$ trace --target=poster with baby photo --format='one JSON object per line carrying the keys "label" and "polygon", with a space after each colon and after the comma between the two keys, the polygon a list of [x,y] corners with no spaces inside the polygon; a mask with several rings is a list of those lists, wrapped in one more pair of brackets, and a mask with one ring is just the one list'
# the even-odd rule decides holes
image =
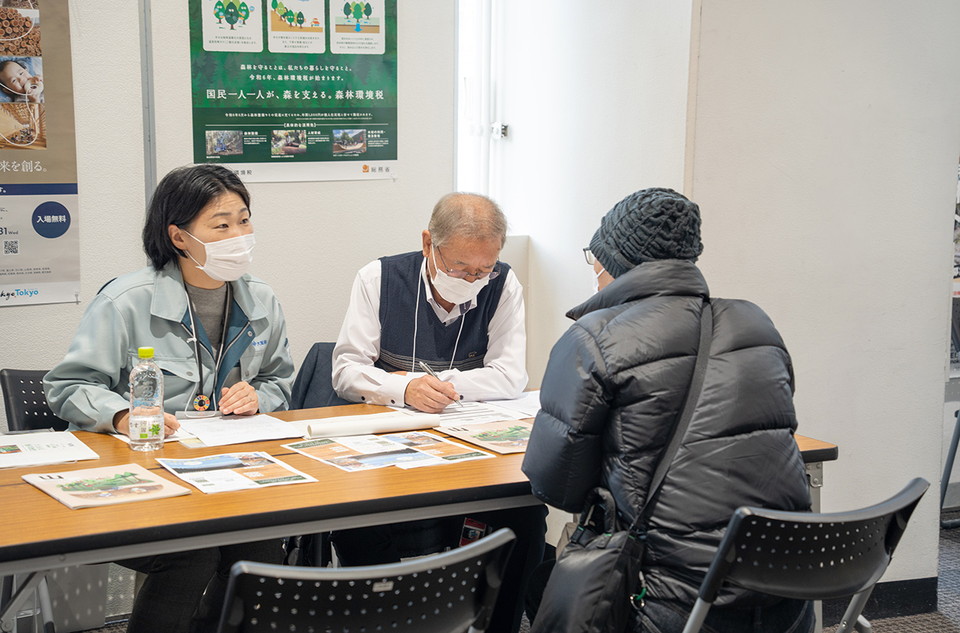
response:
{"label": "poster with baby photo", "polygon": [[71,8],[75,3],[58,0],[0,0],[0,308],[38,304],[80,302],[79,211],[76,166],[76,145],[70,27]]}

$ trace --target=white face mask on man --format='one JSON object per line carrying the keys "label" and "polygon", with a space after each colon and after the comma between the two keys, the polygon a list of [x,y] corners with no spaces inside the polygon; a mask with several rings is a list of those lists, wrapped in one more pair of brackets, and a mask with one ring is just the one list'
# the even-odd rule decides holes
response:
{"label": "white face mask on man", "polygon": [[432,280],[434,287],[443,299],[457,305],[468,303],[473,300],[490,281],[489,275],[471,282],[466,280],[453,277],[444,272],[441,267],[437,265],[435,248],[431,248],[431,253],[436,273]]}
{"label": "white face mask on man", "polygon": [[204,246],[205,254],[205,264],[201,265],[188,251],[187,255],[195,262],[197,268],[205,273],[214,280],[227,282],[237,280],[249,270],[253,258],[252,253],[255,243],[255,239],[252,233],[232,238],[211,242],[203,242],[185,230],[185,233]]}

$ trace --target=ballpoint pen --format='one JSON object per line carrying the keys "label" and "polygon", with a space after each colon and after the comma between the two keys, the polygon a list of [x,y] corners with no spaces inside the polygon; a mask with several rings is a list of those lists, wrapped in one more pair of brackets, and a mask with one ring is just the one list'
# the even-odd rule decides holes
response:
{"label": "ballpoint pen", "polygon": [[[428,374],[436,379],[441,380],[435,371],[430,368],[426,363],[422,361],[418,361],[421,368]],[[459,399],[455,401],[462,407],[464,406],[462,402]]]}

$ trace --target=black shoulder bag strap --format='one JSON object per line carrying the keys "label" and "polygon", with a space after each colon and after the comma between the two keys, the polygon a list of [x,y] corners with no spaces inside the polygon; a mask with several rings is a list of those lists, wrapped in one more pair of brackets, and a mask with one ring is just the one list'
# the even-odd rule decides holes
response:
{"label": "black shoulder bag strap", "polygon": [[704,298],[700,324],[700,338],[695,367],[682,411],[669,442],[662,455],[656,470],[652,478],[644,505],[638,512],[630,528],[633,533],[648,515],[656,504],[655,499],[659,492],[664,479],[685,435],[701,393],[709,357],[713,331],[713,317],[712,306],[708,298]]}
{"label": "black shoulder bag strap", "polygon": [[[709,298],[704,298],[700,324],[700,336],[695,367],[682,410],[667,446],[664,450],[650,483],[646,499],[628,529],[636,538],[643,540],[645,529],[640,528],[656,504],[656,498],[669,468],[679,448],[691,420],[703,386],[712,341],[713,325],[712,307]],[[581,515],[575,535],[569,540],[578,543],[588,536],[587,524],[591,521],[593,511],[597,503],[608,508],[614,507],[612,496],[608,490],[600,487],[593,489],[587,498],[584,511]],[[613,511],[604,511],[604,530],[611,533],[616,527],[616,517]]]}

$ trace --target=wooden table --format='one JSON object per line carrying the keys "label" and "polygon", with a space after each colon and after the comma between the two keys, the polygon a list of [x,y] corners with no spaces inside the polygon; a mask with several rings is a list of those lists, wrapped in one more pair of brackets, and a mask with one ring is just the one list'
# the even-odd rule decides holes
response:
{"label": "wooden table", "polygon": [[[185,458],[240,450],[265,451],[315,478],[318,482],[205,495],[192,489],[190,495],[146,502],[72,510],[21,480],[24,468],[0,470],[0,490],[5,508],[5,529],[0,532],[0,575],[269,538],[485,510],[538,504],[521,469],[523,454],[409,470],[390,468],[348,473],[280,447],[296,439],[194,449],[169,441],[159,452],[143,453],[132,451],[127,445],[108,435],[78,431],[77,436],[101,456],[99,460],[30,468],[32,472],[53,472],[137,462],[166,479],[184,484],[157,464],[155,457]],[[285,412],[276,415],[289,421],[374,412],[383,409],[369,405],[350,406]],[[797,440],[809,469],[837,457],[837,446],[798,435]],[[822,475],[810,484],[820,488]]]}
{"label": "wooden table", "polygon": [[[108,435],[78,431],[76,435],[100,456],[99,460],[48,466],[0,470],[0,490],[5,510],[4,530],[0,530],[0,575],[43,571],[63,567],[221,545],[355,527],[537,504],[521,469],[523,454],[502,455],[497,458],[406,470],[390,468],[348,473],[281,447],[294,439],[192,449],[170,441],[159,451],[144,453],[132,451],[126,444]],[[289,465],[316,478],[318,482],[212,494],[191,489],[190,495],[151,501],[72,510],[20,479],[25,472],[55,472],[129,463],[139,464],[167,479],[188,486],[158,465],[155,457],[186,458],[236,451],[266,451]],[[348,406],[285,412],[274,415],[290,421],[375,412],[384,408],[370,405]],[[798,436],[798,442],[809,468],[836,457],[837,446]]]}
{"label": "wooden table", "polygon": [[[78,431],[77,436],[101,456],[99,460],[29,468],[0,470],[0,490],[6,511],[5,530],[0,531],[0,575],[47,569],[298,534],[495,509],[538,504],[521,469],[522,454],[409,470],[390,468],[348,473],[281,447],[293,439],[194,449],[169,441],[161,450],[148,453],[135,452],[112,436]],[[129,463],[139,464],[174,482],[188,486],[158,465],[155,457],[185,458],[236,451],[266,451],[289,465],[316,478],[318,482],[251,490],[208,494],[192,489],[190,495],[152,501],[72,510],[20,479],[24,472],[54,472]],[[383,409],[369,405],[352,405],[344,407],[286,412],[276,416],[291,420],[376,412]]]}
{"label": "wooden table", "polygon": [[821,512],[821,490],[824,481],[823,462],[836,460],[838,456],[838,446],[829,443],[804,436],[796,435],[796,440],[802,454],[810,488],[812,503],[812,512]]}

